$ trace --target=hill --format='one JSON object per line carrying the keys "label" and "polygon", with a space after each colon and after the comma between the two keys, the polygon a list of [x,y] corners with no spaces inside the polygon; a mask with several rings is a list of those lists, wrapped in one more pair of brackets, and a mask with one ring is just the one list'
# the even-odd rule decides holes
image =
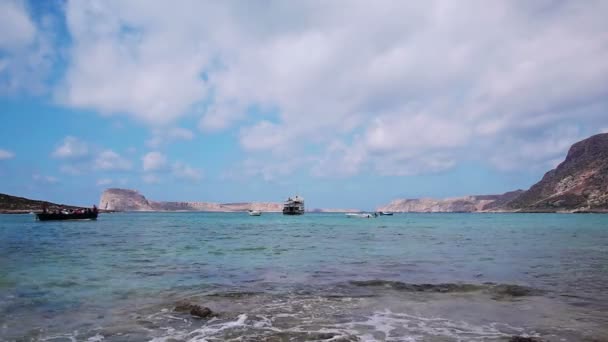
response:
{"label": "hill", "polygon": [[75,209],[81,208],[79,207],[62,204],[58,204],[50,202],[38,200],[34,200],[0,193],[0,213],[28,213],[34,211],[41,211],[44,206],[46,206],[48,210]]}
{"label": "hill", "polygon": [[506,208],[521,211],[608,211],[608,133],[596,135],[576,143],[570,148],[565,160],[554,169],[547,172],[542,179],[528,190],[513,200],[506,204]]}
{"label": "hill", "polygon": [[541,180],[526,191],[518,190],[499,195],[468,196],[445,199],[397,199],[387,205],[379,207],[378,210],[400,212],[608,212],[608,133],[596,135],[578,142],[571,146],[564,161],[554,169],[547,172]]}

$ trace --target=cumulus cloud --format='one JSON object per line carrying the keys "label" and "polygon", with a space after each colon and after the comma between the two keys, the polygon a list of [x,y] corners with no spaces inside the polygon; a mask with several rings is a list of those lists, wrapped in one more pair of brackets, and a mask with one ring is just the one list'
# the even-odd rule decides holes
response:
{"label": "cumulus cloud", "polygon": [[98,170],[115,171],[124,171],[129,170],[133,167],[131,162],[112,150],[107,149],[98,154],[95,158],[94,163],[94,168]]}
{"label": "cumulus cloud", "polygon": [[39,22],[35,22],[29,14],[24,1],[16,0],[7,0],[0,2],[0,52],[0,93],[13,93],[23,91],[27,91],[35,93],[40,93],[46,90],[45,82],[55,60],[55,52],[52,46],[52,34],[56,19],[49,15],[42,16]]}
{"label": "cumulus cloud", "polygon": [[58,178],[57,178],[53,176],[43,175],[37,174],[33,174],[32,177],[33,181],[40,183],[47,184],[54,184],[59,182]]}
{"label": "cumulus cloud", "polygon": [[16,155],[12,152],[7,150],[1,149],[0,150],[0,160],[10,159],[14,157]]}
{"label": "cumulus cloud", "polygon": [[148,153],[142,157],[143,169],[145,171],[154,171],[162,169],[167,165],[167,159],[165,155],[159,152],[154,151]]}
{"label": "cumulus cloud", "polygon": [[66,136],[63,140],[61,144],[56,147],[52,154],[53,157],[61,159],[77,159],[87,157],[89,154],[89,147],[87,143],[78,138],[71,136]]}
{"label": "cumulus cloud", "polygon": [[157,184],[161,182],[161,180],[157,175],[153,174],[145,174],[142,179],[143,179],[144,182],[148,184]]}
{"label": "cumulus cloud", "polygon": [[150,147],[155,148],[167,143],[175,141],[182,140],[188,141],[194,139],[194,133],[190,130],[184,128],[178,127],[173,127],[166,129],[154,129],[152,132],[152,137],[146,141],[146,145]]}
{"label": "cumulus cloud", "polygon": [[98,179],[96,183],[99,186],[105,186],[109,185],[113,183],[113,180],[108,178],[100,178],[102,179]]}
{"label": "cumulus cloud", "polygon": [[172,166],[171,171],[173,176],[179,179],[195,182],[201,181],[203,174],[201,170],[192,167],[182,162],[175,162]]}
{"label": "cumulus cloud", "polygon": [[[298,3],[268,2],[262,7],[240,2],[206,2],[188,1],[177,4],[113,1],[98,2],[70,1],[66,7],[67,26],[72,38],[67,69],[56,98],[68,106],[93,109],[108,115],[126,114],[151,125],[171,127],[182,117],[199,117],[199,128],[206,132],[237,128],[239,142],[252,158],[270,153],[276,165],[290,160],[287,151],[304,157],[306,166],[317,175],[337,174],[350,175],[365,171],[399,175],[442,171],[473,157],[505,170],[518,163],[520,169],[549,163],[567,150],[566,143],[576,137],[589,135],[608,125],[608,23],[605,19],[607,1],[567,2],[497,2],[489,6],[477,1],[429,1],[422,3],[386,1],[354,1],[344,2],[310,1]],[[172,139],[191,139],[189,133],[166,134],[159,129],[148,143],[152,148]],[[561,127],[579,126],[576,135]],[[527,142],[539,147],[532,154]],[[553,132],[566,132],[564,137],[556,138]]]}

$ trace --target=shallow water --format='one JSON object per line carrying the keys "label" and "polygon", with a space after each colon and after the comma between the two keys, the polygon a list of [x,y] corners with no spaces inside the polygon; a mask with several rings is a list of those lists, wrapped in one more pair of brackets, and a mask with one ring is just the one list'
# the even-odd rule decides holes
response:
{"label": "shallow water", "polygon": [[[343,214],[308,214],[298,217],[264,213],[260,218],[241,213],[119,213],[101,215],[97,222],[36,222],[31,215],[0,215],[0,340],[89,341],[432,341],[502,341],[514,335],[537,336],[549,341],[608,341],[608,215],[520,214],[407,214],[371,219],[346,218]],[[212,319],[199,319],[172,310],[181,301],[208,306],[218,315]]]}

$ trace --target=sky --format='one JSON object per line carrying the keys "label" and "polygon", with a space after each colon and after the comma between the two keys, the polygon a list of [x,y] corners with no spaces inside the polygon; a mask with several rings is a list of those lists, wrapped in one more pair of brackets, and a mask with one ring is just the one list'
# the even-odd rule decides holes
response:
{"label": "sky", "polygon": [[63,203],[90,205],[97,203],[103,190],[110,187],[137,189],[149,199],[217,202],[280,201],[296,193],[306,198],[308,208],[374,208],[397,198],[440,197],[499,193],[529,187],[563,159],[572,143],[608,129],[608,1],[356,1],[196,1],[124,0],[36,1],[0,0],[0,192]]}

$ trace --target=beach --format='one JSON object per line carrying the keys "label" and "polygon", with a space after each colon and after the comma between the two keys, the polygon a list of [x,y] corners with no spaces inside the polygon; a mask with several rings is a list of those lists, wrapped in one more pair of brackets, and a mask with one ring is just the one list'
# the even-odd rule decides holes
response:
{"label": "beach", "polygon": [[[0,340],[5,341],[363,341],[507,341],[513,336],[535,337],[545,341],[601,341],[608,340],[608,294],[605,289],[608,278],[608,215],[524,214],[400,214],[372,219],[348,219],[342,214],[317,213],[291,217],[269,212],[255,218],[243,213],[116,213],[102,214],[96,222],[35,222],[31,215],[0,215]],[[181,302],[210,308],[213,314],[203,318],[174,310]]]}

